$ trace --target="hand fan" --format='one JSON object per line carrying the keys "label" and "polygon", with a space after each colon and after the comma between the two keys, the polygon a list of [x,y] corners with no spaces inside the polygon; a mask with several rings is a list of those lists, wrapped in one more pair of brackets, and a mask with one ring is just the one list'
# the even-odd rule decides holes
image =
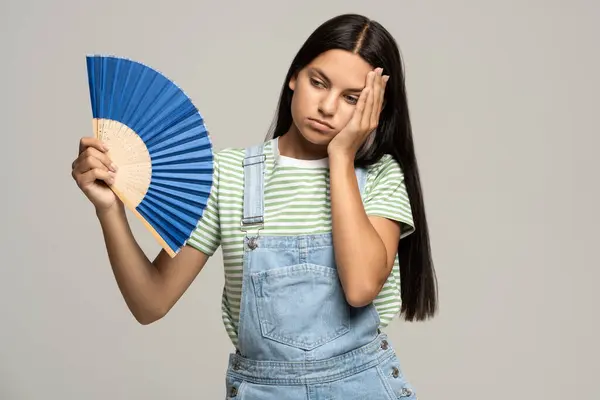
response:
{"label": "hand fan", "polygon": [[119,57],[99,55],[86,55],[94,135],[109,146],[108,155],[118,168],[114,183],[111,188],[129,210],[137,216],[171,257],[175,256],[185,244],[203,214],[211,188],[213,176],[213,147],[203,118],[188,96],[173,82],[159,72],[138,62]]}

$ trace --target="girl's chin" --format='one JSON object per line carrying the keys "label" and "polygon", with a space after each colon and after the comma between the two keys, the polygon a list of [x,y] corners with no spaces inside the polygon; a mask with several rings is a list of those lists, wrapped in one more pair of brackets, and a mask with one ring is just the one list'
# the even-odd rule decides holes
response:
{"label": "girl's chin", "polygon": [[335,133],[329,132],[325,132],[307,127],[305,127],[301,132],[301,134],[305,140],[315,145],[328,145],[331,140],[335,137]]}

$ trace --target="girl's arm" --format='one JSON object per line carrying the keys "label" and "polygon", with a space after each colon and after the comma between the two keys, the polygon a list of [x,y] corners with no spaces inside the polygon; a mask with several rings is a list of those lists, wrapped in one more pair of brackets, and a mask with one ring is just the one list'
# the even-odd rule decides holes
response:
{"label": "girl's arm", "polygon": [[205,265],[208,259],[207,255],[189,246],[184,246],[176,257],[172,258],[162,250],[153,262],[148,259],[136,241],[133,236],[123,207],[115,206],[106,211],[97,213],[101,226],[112,270],[121,293],[128,307],[138,322],[145,325],[149,324],[163,317],[173,306],[186,290]]}
{"label": "girl's arm", "polygon": [[[80,140],[79,154],[72,164],[72,175],[78,186],[95,207],[97,217],[100,223],[111,267],[122,295],[128,307],[136,319],[143,324],[148,324],[162,318],[181,296],[206,263],[211,248],[203,252],[186,246],[176,257],[172,258],[163,250],[153,262],[147,258],[134,238],[127,220],[124,205],[109,188],[100,182],[113,183],[116,170],[107,154],[106,145],[96,138],[85,137]],[[216,189],[212,190],[206,213],[211,214],[212,226],[215,226],[216,204]],[[199,230],[194,236],[195,241],[206,236],[215,236],[213,231],[205,229],[206,224],[199,224],[205,231]]]}
{"label": "girl's arm", "polygon": [[348,303],[355,307],[361,307],[371,303],[379,293],[391,271],[394,263],[401,231],[399,223],[386,218],[367,216],[362,201],[354,169],[354,159],[343,155],[330,154],[330,177],[333,239],[338,272]]}
{"label": "girl's arm", "polygon": [[383,103],[385,88],[390,76],[383,76],[381,67],[368,73],[365,87],[361,93],[351,120],[343,130],[333,138],[328,147],[330,174],[333,239],[338,272],[348,303],[356,307],[365,306],[373,301],[383,286],[392,269],[400,238],[401,224],[390,219],[377,217],[368,217],[364,208],[354,170],[354,161],[358,150],[372,132],[377,128]]}

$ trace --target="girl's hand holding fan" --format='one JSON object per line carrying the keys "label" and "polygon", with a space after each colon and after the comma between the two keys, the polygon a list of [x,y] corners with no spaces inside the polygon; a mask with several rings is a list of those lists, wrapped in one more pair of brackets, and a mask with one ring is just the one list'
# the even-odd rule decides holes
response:
{"label": "girl's hand holding fan", "polygon": [[78,157],[72,162],[72,175],[78,186],[95,207],[98,214],[109,209],[113,206],[121,202],[108,185],[114,184],[115,178],[116,167],[107,154],[107,149],[101,141],[92,137],[85,137],[80,140]]}

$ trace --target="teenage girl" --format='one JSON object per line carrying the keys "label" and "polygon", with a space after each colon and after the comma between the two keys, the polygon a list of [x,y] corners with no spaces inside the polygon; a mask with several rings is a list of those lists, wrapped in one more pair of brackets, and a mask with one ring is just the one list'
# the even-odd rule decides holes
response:
{"label": "teenage girl", "polygon": [[112,269],[121,292],[131,312],[141,324],[149,324],[163,317],[175,304],[221,244],[224,257],[225,285],[222,298],[223,323],[235,349],[230,356],[226,377],[227,398],[248,400],[327,399],[416,399],[416,392],[403,372],[391,341],[382,330],[400,312],[407,321],[423,320],[434,315],[437,308],[437,286],[430,250],[427,223],[413,142],[400,53],[392,36],[379,23],[355,14],[335,17],[318,27],[299,50],[285,78],[272,137],[258,145],[244,149],[227,149],[216,153],[213,186],[205,213],[188,243],[174,259],[162,251],[150,262],[132,236],[123,205],[108,187],[118,172],[103,144],[89,137],[81,139],[80,154],[73,164],[73,179],[93,204],[103,232]]}

